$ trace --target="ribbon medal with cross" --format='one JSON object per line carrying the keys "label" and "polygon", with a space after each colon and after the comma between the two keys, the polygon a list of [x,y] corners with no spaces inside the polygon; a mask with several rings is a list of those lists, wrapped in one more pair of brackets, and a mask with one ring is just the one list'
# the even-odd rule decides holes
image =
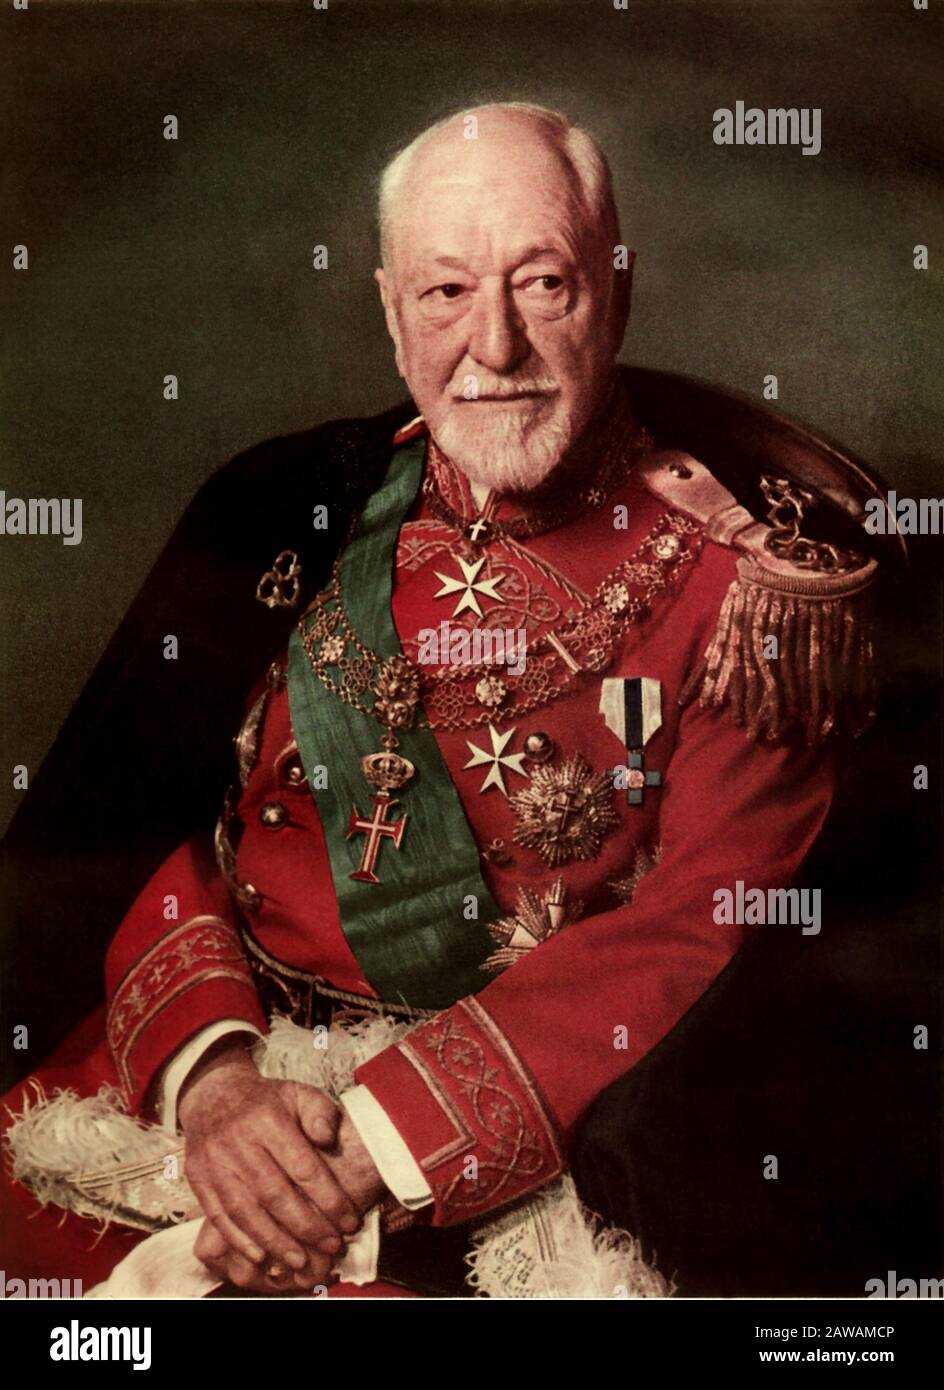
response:
{"label": "ribbon medal with cross", "polygon": [[644,748],[650,737],[662,726],[661,684],[657,679],[646,677],[627,678],[605,678],[602,683],[599,709],[607,725],[626,749],[626,766],[627,802],[631,805],[643,804],[646,787],[661,787],[661,772],[645,769]]}

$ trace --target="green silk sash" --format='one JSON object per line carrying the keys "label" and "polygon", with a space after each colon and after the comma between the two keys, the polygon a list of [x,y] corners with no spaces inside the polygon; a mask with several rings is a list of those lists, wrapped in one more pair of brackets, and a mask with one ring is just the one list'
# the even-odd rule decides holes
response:
{"label": "green silk sash", "polygon": [[[354,881],[350,875],[358,869],[365,844],[363,832],[346,839],[352,806],[363,819],[371,818],[371,790],[360,768],[360,758],[380,750],[383,724],[334,696],[312,670],[298,630],[289,643],[288,694],[294,734],[325,834],[342,930],[366,978],[385,1002],[403,1002],[419,1008],[442,1008],[482,988],[491,976],[479,968],[496,945],[484,924],[500,913],[480,874],[478,852],[454,784],[430,729],[397,730],[399,752],[416,766],[415,776],[397,794],[388,821],[408,818],[399,850],[390,839],[381,839],[376,869],[380,883]],[[384,660],[402,652],[391,614],[392,581],[399,528],[417,494],[423,472],[425,439],[395,452],[383,484],[369,499],[341,558],[339,577],[345,610],[352,627],[366,646]],[[470,896],[477,901],[478,920],[467,920],[464,911]],[[313,771],[325,767],[327,786],[321,789]]]}

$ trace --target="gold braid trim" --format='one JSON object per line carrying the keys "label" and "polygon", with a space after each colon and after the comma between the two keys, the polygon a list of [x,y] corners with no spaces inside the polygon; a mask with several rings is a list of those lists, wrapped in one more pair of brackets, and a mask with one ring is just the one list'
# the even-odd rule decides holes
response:
{"label": "gold braid trim", "polygon": [[[873,651],[869,616],[864,595],[876,568],[874,560],[851,573],[823,575],[777,573],[745,556],[738,560],[738,577],[728,589],[713,638],[700,665],[682,693],[683,704],[698,690],[702,707],[727,707],[734,724],[744,727],[750,740],[779,741],[788,733],[800,728],[809,747],[838,729],[859,735],[874,716]],[[777,658],[765,656],[764,641],[773,635],[777,642]]]}

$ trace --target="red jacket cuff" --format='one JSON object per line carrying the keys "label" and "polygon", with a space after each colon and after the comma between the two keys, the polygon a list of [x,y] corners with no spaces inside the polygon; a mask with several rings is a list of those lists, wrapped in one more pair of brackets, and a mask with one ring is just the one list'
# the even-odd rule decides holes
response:
{"label": "red jacket cuff", "polygon": [[180,1047],[205,1026],[221,1018],[239,1018],[265,1031],[266,1022],[237,930],[216,916],[202,915],[172,926],[127,972],[112,995],[107,1016],[107,1038],[125,1098],[133,1111],[142,1111],[147,1092],[159,1071]]}
{"label": "red jacket cuff", "polygon": [[475,998],[465,999],[413,1030],[408,1037],[357,1069],[356,1080],[366,1085],[390,1117],[427,1179],[435,1198],[433,1225],[451,1225],[473,1220],[546,1184],[561,1172],[564,1165],[556,1131],[536,1085],[496,1023]]}

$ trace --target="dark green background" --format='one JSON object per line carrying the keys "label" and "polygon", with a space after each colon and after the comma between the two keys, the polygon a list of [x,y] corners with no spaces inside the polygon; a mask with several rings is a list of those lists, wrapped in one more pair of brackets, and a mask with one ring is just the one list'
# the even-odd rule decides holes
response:
{"label": "dark green background", "polygon": [[[562,109],[597,134],[612,160],[627,241],[638,250],[635,303],[625,360],[680,370],[759,396],[765,373],[780,377],[780,409],[831,435],[878,467],[903,494],[944,494],[936,453],[942,430],[940,316],[942,199],[941,0],[923,14],[909,0],[632,2],[624,13],[605,0],[570,3],[404,3],[332,0],[326,13],[293,3],[32,3],[27,13],[2,7],[5,166],[2,189],[3,404],[0,485],[11,496],[81,496],[84,542],[67,548],[56,537],[2,538],[3,763],[35,766],[194,489],[223,459],[257,440],[344,413],[373,413],[402,396],[370,274],[375,263],[374,198],[378,172],[396,149],[445,111],[493,98],[531,99]],[[795,148],[719,148],[712,143],[712,112],[741,98],[751,105],[822,107],[823,153],[811,159]],[[29,245],[29,273],[13,273],[9,247]],[[912,246],[930,245],[931,272],[912,269]],[[180,401],[162,400],[164,374],[180,377]],[[313,244],[328,244],[330,269],[311,269]],[[0,825],[17,800],[3,773]],[[176,144],[161,138],[165,113],[181,122]]]}

